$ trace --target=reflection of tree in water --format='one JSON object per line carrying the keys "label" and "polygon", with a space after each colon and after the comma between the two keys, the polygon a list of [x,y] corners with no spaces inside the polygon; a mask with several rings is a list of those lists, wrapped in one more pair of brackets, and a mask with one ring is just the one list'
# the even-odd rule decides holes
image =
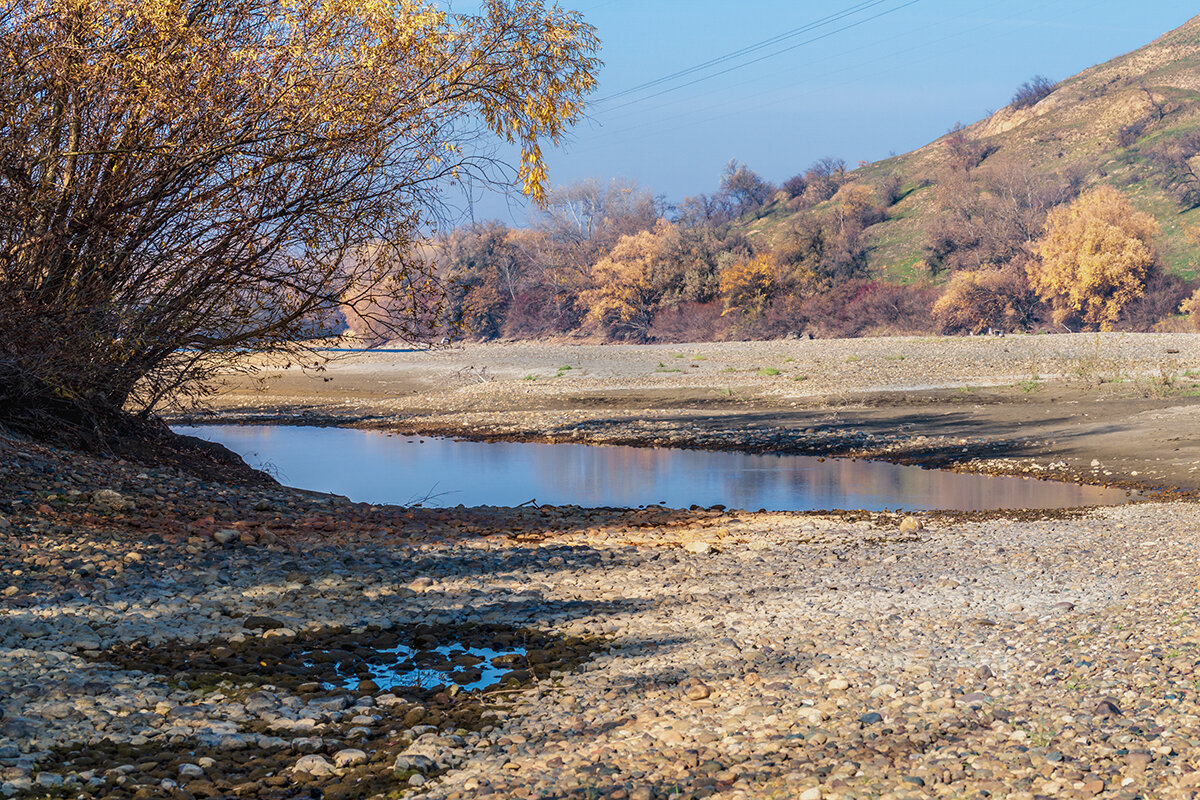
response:
{"label": "reflection of tree in water", "polygon": [[1066,507],[1121,502],[1124,494],[1115,490],[1017,478],[977,475],[874,462],[799,456],[757,455],[708,451],[560,444],[485,443],[396,436],[374,431],[291,427],[248,426],[195,429],[188,431],[220,441],[240,453],[252,453],[277,465],[295,486],[346,495],[352,499],[380,503],[405,503],[431,492],[430,506],[517,505],[533,499],[544,504],[627,507],[662,502],[671,507],[720,504],[753,510],[866,509],[953,509]]}

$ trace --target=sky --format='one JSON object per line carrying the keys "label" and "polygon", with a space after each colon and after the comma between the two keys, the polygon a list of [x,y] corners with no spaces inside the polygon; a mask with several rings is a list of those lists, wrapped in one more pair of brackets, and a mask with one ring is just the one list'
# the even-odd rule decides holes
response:
{"label": "sky", "polygon": [[[562,147],[545,154],[553,186],[585,179],[629,179],[672,202],[717,188],[723,165],[736,158],[770,181],[782,182],[825,155],[842,158],[852,166],[918,148],[960,123],[969,124],[1006,105],[1019,85],[1039,73],[1056,81],[1141,46],[1187,21],[1200,10],[1192,3],[1170,0],[1002,0],[743,0],[737,3],[687,0],[561,0],[598,29],[604,64],[585,118]],[[528,221],[528,206],[498,193],[477,191],[478,199],[463,207],[466,220],[497,218],[517,226]],[[718,63],[637,91],[641,86],[720,59]],[[470,0],[452,3],[454,11],[471,12]]]}

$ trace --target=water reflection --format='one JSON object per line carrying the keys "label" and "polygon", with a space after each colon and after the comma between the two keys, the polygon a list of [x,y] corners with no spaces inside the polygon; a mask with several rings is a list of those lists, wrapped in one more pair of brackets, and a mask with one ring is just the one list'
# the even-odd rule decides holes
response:
{"label": "water reflection", "polygon": [[669,507],[723,504],[734,508],[781,510],[846,509],[942,509],[1047,508],[1119,504],[1128,500],[1125,491],[1017,478],[970,475],[883,463],[809,457],[564,444],[484,443],[398,436],[382,432],[332,428],[276,426],[203,426],[177,429],[184,433],[219,442],[242,455],[252,466],[268,468],[286,485],[344,495],[356,501],[399,504],[421,502],[428,506],[518,505],[534,499],[541,504],[628,507],[662,502]]}

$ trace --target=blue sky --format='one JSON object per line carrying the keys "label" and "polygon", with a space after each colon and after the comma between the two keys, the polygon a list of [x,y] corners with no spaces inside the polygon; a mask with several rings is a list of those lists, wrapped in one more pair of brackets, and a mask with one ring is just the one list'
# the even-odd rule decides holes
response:
{"label": "blue sky", "polygon": [[[604,67],[587,119],[576,128],[565,147],[548,153],[551,181],[556,185],[586,178],[628,178],[672,200],[715,189],[724,163],[737,158],[770,180],[780,182],[826,154],[843,158],[851,165],[920,147],[960,121],[967,124],[1008,103],[1017,85],[1039,73],[1056,81],[1147,43],[1200,12],[1194,4],[1169,0],[1130,2],[1070,0],[840,0],[711,2],[707,0],[579,0],[563,5],[580,10],[602,38]],[[605,101],[609,96],[806,26],[812,29],[745,56],[646,90]],[[474,206],[475,216],[523,223],[525,207],[497,196],[486,196]],[[468,12],[470,3],[457,2],[454,10]],[[839,19],[812,25],[837,14]]]}

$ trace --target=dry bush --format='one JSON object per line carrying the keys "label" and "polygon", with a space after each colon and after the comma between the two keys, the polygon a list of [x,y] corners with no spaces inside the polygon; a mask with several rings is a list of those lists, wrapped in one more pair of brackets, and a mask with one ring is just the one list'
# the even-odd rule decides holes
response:
{"label": "dry bush", "polygon": [[730,329],[730,321],[724,314],[720,303],[681,302],[677,304],[660,308],[656,314],[648,337],[653,341],[670,342],[718,341],[727,337]]}
{"label": "dry bush", "polygon": [[1006,159],[993,162],[973,171],[951,170],[937,184],[937,198],[943,213],[936,216],[926,234],[925,252],[927,261],[935,271],[990,268],[998,267],[1022,256],[1041,233],[1048,210],[1075,198],[1082,180],[1076,172],[1068,171],[1052,176],[1037,174],[1026,164]]}
{"label": "dry bush", "polygon": [[1181,304],[1186,302],[1192,289],[1188,283],[1176,275],[1169,274],[1159,269],[1152,269],[1147,277],[1143,293],[1126,304],[1122,309],[1120,319],[1114,327],[1121,330],[1140,331],[1155,330],[1158,324],[1176,315],[1179,311]]}
{"label": "dry bush", "polygon": [[1052,93],[1057,86],[1054,82],[1042,75],[1036,75],[1031,80],[1022,84],[1016,91],[1010,103],[1013,108],[1018,110],[1028,108],[1033,106]]}
{"label": "dry bush", "polygon": [[994,147],[971,137],[968,133],[966,128],[959,123],[952,128],[943,140],[947,153],[947,163],[951,170],[966,173],[979,166],[990,155],[995,151]]}
{"label": "dry bush", "polygon": [[1038,319],[1041,303],[1028,283],[1023,262],[1019,261],[1004,267],[956,272],[931,310],[942,333],[970,332],[979,333],[988,329],[1017,330],[1027,329]]}
{"label": "dry bush", "polygon": [[1179,312],[1186,315],[1193,329],[1200,331],[1200,289],[1197,289],[1192,295],[1183,301],[1179,307]]}
{"label": "dry bush", "polygon": [[903,286],[878,281],[854,280],[806,298],[780,298],[766,316],[772,321],[778,336],[793,332],[808,332],[823,337],[848,337],[872,334],[928,333],[935,329],[930,310],[937,297],[937,290],[931,287]]}

